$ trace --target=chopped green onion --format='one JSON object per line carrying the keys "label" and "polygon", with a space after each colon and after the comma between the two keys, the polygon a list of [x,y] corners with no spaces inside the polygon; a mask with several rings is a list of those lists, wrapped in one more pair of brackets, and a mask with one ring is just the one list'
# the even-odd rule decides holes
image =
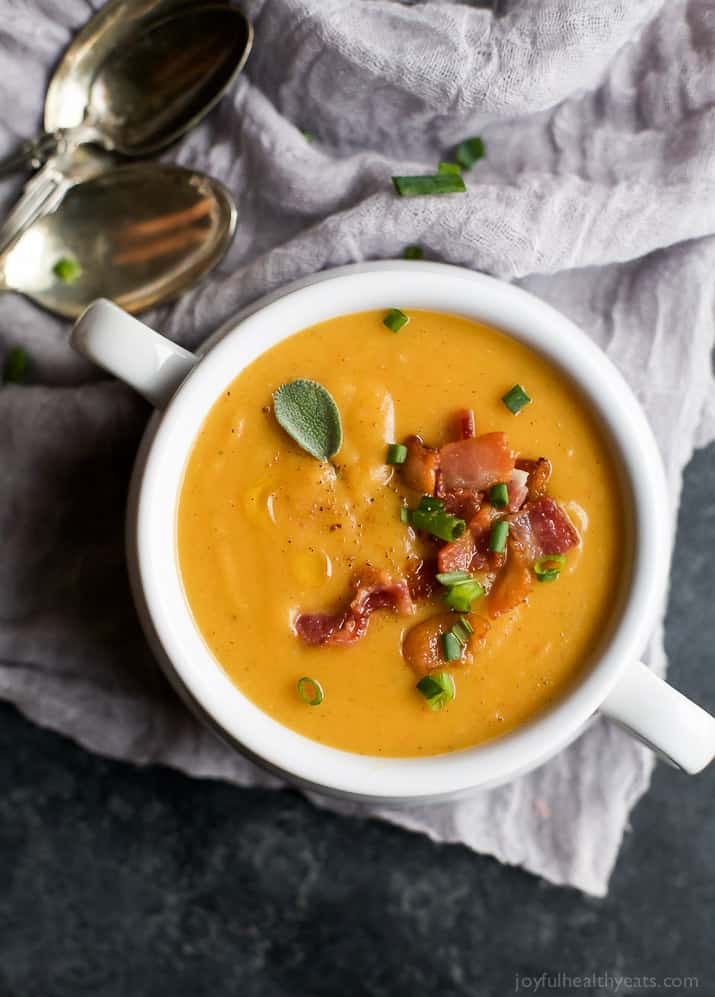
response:
{"label": "chopped green onion", "polygon": [[3,369],[3,383],[7,384],[12,383],[19,384],[24,382],[27,373],[28,363],[27,353],[20,347],[12,348],[6,357]]}
{"label": "chopped green onion", "polygon": [[386,463],[397,465],[404,464],[407,458],[407,447],[402,444],[396,444],[394,443],[387,446]]}
{"label": "chopped green onion", "polygon": [[442,585],[450,587],[465,581],[471,581],[473,576],[469,573],[465,571],[455,571],[436,574],[436,580]]}
{"label": "chopped green onion", "polygon": [[422,247],[418,245],[410,245],[405,248],[403,255],[406,260],[423,260],[424,254]]}
{"label": "chopped green onion", "polygon": [[491,528],[489,544],[489,548],[490,552],[500,553],[504,551],[509,530],[509,523],[505,520],[498,520],[493,523]]}
{"label": "chopped green onion", "polygon": [[402,505],[400,508],[400,521],[405,524],[409,524],[410,520],[410,510],[406,506]]}
{"label": "chopped green onion", "polygon": [[307,130],[301,130],[303,136],[306,142],[311,143],[315,140],[316,136],[311,132]]}
{"label": "chopped green onion", "polygon": [[460,582],[449,587],[448,591],[444,594],[443,599],[444,603],[451,609],[457,612],[464,613],[471,612],[472,602],[484,594],[484,589],[476,579],[472,578],[468,581]]}
{"label": "chopped green onion", "polygon": [[452,174],[461,175],[461,166],[457,163],[442,161],[438,165],[438,173],[443,174]]}
{"label": "chopped green onion", "polygon": [[452,676],[447,672],[436,672],[425,676],[417,683],[416,688],[425,698],[432,710],[440,710],[455,698],[455,685]]}
{"label": "chopped green onion", "polygon": [[485,145],[483,141],[480,137],[473,137],[462,142],[455,151],[455,160],[465,169],[470,169],[476,162],[484,157],[485,153]]}
{"label": "chopped green onion", "polygon": [[493,506],[501,508],[508,505],[508,490],[507,485],[503,483],[500,483],[493,486],[490,491],[490,501]]}
{"label": "chopped green onion", "polygon": [[397,332],[405,326],[409,321],[409,317],[399,309],[392,307],[383,320],[383,324],[393,332]]}
{"label": "chopped green onion", "polygon": [[521,385],[515,384],[501,399],[505,405],[513,414],[517,414],[521,409],[531,402],[531,399]]}
{"label": "chopped green onion", "polygon": [[454,174],[436,174],[438,175],[415,176],[392,176],[394,186],[398,194],[402,197],[463,192],[467,191],[462,176]]}
{"label": "chopped green onion", "polygon": [[461,659],[462,649],[460,643],[456,636],[450,631],[441,634],[441,639],[443,652],[443,656],[446,662],[451,662]]}
{"label": "chopped green onion", "polygon": [[452,627],[451,632],[463,647],[468,643],[470,636],[474,633],[474,629],[466,617],[462,616],[456,624]]}
{"label": "chopped green onion", "polygon": [[537,560],[534,565],[534,571],[538,581],[543,582],[550,582],[558,578],[566,561],[566,556],[559,554],[545,556]]}
{"label": "chopped green onion", "polygon": [[409,523],[416,529],[422,530],[445,541],[453,541],[463,534],[466,527],[465,521],[447,513],[442,500],[428,496],[423,496],[418,507],[409,511]]}
{"label": "chopped green onion", "polygon": [[53,267],[53,272],[58,279],[64,283],[71,284],[75,282],[82,274],[82,268],[76,260],[67,257],[63,257],[56,262]]}
{"label": "chopped green onion", "polygon": [[314,679],[306,676],[299,679],[297,683],[298,692],[303,701],[310,706],[315,706],[320,705],[323,701],[323,691],[321,685]]}

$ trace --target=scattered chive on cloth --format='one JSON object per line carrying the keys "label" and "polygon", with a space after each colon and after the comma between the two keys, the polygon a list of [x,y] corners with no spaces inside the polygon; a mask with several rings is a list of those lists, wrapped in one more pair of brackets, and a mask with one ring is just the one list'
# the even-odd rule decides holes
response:
{"label": "scattered chive on cloth", "polygon": [[[243,0],[257,33],[247,70],[206,120],[165,157],[221,178],[238,199],[240,227],[230,252],[212,276],[176,303],[146,316],[148,322],[191,349],[242,307],[289,281],[348,262],[402,257],[405,247],[422,247],[425,259],[452,262],[513,281],[554,304],[584,328],[620,368],[649,415],[665,461],[673,510],[677,507],[682,471],[694,448],[715,438],[715,393],[711,370],[715,268],[715,2],[709,0],[499,0],[493,6],[452,0]],[[3,550],[0,566],[0,694],[36,722],[72,737],[92,751],[140,763],[164,763],[196,775],[278,788],[279,783],[221,745],[176,699],[148,652],[130,601],[123,554],[123,512],[130,466],[150,410],[140,399],[75,356],[68,346],[68,323],[43,313],[24,298],[5,294],[0,301],[0,356],[21,345],[31,357],[30,384],[0,387],[0,510]],[[443,842],[459,842],[562,884],[603,896],[631,808],[648,787],[653,757],[615,727],[597,719],[568,750],[515,783],[454,804],[401,810],[314,801],[345,813],[383,818]],[[38,126],[48,74],[73,34],[100,4],[83,0],[0,0],[3,101],[0,106],[0,155]],[[463,139],[482,136],[487,154],[463,174],[468,192],[428,197],[397,197],[390,177],[434,174]],[[666,668],[660,631],[654,635],[646,659],[659,674]],[[0,184],[0,208],[8,211],[22,180],[14,177]]]}

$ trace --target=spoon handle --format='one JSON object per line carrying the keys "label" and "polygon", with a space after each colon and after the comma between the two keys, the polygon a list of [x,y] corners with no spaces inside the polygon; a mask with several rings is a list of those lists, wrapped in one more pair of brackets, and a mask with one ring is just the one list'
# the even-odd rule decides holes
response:
{"label": "spoon handle", "polygon": [[38,168],[59,149],[63,138],[60,133],[47,133],[43,132],[36,138],[24,141],[16,150],[0,160],[0,177],[7,175],[23,167]]}
{"label": "spoon handle", "polygon": [[53,211],[59,206],[67,191],[76,181],[67,176],[50,161],[28,181],[19,200],[0,228],[0,256],[40,217]]}

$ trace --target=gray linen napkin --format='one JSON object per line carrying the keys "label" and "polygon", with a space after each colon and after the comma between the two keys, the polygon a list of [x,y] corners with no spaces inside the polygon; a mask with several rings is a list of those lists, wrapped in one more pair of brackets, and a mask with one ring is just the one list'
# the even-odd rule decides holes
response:
{"label": "gray linen napkin", "polygon": [[[618,365],[647,411],[660,443],[675,510],[684,466],[694,449],[715,437],[715,392],[710,366],[715,235],[715,9],[713,0],[514,0],[487,7],[442,0],[409,5],[392,0],[253,0],[244,6],[256,24],[256,46],[246,75],[203,124],[166,157],[207,171],[225,181],[238,199],[241,225],[232,250],[211,278],[176,304],[148,316],[148,321],[191,348],[244,305],[286,282],[330,266],[366,259],[400,257],[405,244],[420,243],[428,256],[512,279],[548,300],[583,326]],[[33,385],[0,389],[0,517],[3,552],[0,562],[0,693],[37,722],[69,735],[93,751],[141,763],[163,762],[195,775],[270,786],[279,784],[221,745],[175,699],[148,653],[130,604],[122,551],[122,520],[128,472],[149,409],[123,386],[109,382],[68,350],[68,326],[9,294],[0,301],[0,352],[19,343],[34,357]],[[598,720],[567,751],[525,778],[457,804],[396,810],[315,801],[351,814],[379,816],[444,841],[458,841],[561,883],[604,895],[630,809],[649,785],[651,756],[614,727]],[[93,6],[81,0],[0,0],[0,152],[37,126],[48,70]],[[390,174],[431,171],[453,143],[477,132],[485,137],[489,156],[467,176],[468,195],[400,200],[391,191]],[[653,637],[647,661],[661,673],[665,663],[660,632]],[[7,208],[19,185],[13,180],[0,187]],[[300,128],[318,136],[310,144]]]}

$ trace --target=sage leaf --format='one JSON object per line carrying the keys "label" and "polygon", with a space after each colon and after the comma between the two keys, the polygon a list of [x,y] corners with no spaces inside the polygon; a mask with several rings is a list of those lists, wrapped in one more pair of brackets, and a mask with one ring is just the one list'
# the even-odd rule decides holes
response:
{"label": "sage leaf", "polygon": [[342,443],[342,425],[338,408],[330,393],[320,384],[312,380],[298,379],[280,386],[273,394],[274,412],[278,423],[303,449],[320,461],[327,461],[338,452]]}

